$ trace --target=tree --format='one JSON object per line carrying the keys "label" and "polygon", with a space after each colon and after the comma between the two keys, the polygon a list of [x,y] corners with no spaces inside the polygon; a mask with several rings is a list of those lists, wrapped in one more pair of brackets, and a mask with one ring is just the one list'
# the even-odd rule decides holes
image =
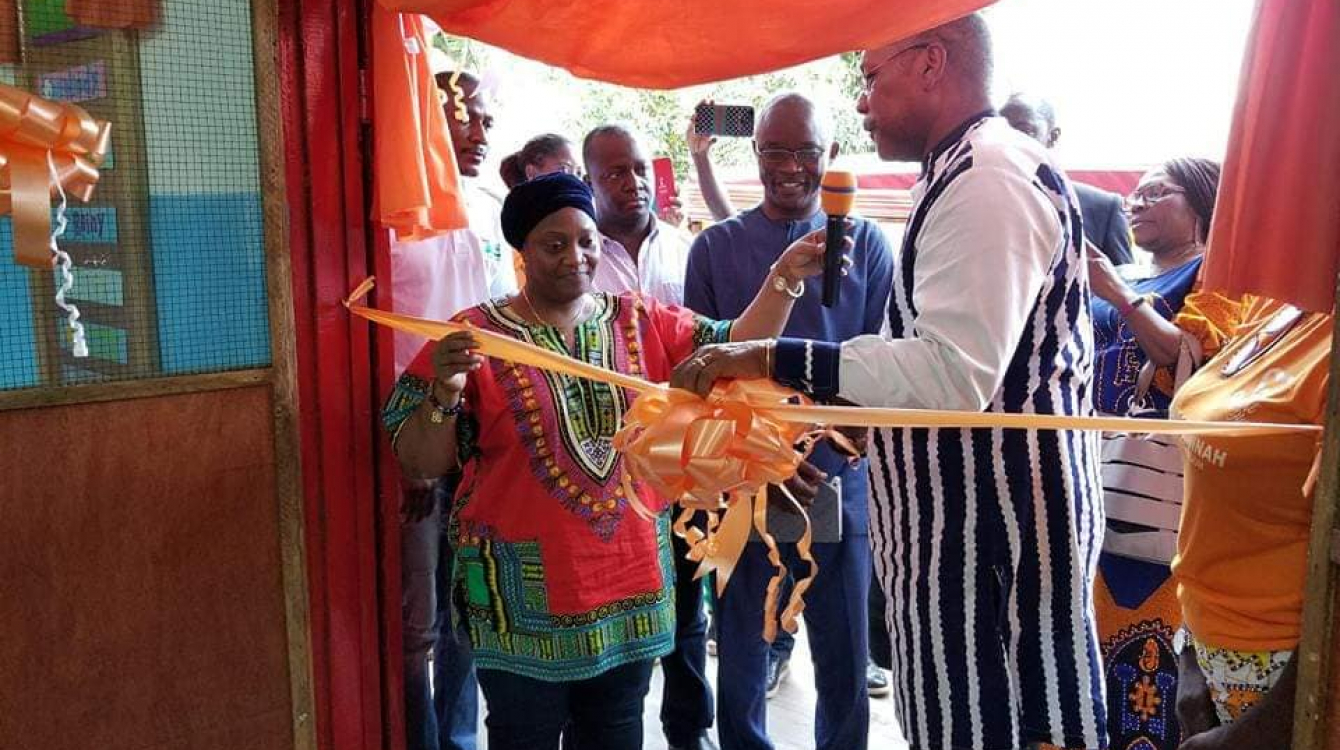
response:
{"label": "tree", "polygon": [[[500,107],[508,116],[498,118],[511,129],[501,140],[503,149],[517,149],[528,137],[545,131],[561,132],[578,142],[585,133],[600,124],[623,123],[642,135],[654,152],[671,158],[679,175],[691,175],[684,134],[694,105],[708,97],[721,104],[747,104],[758,108],[772,96],[787,91],[801,91],[830,113],[834,126],[834,136],[843,154],[866,153],[873,149],[854,107],[863,85],[859,53],[851,52],[775,72],[675,90],[642,90],[577,78],[565,71],[526,60],[474,40],[437,33],[431,44],[460,66],[486,73],[496,71],[503,80]],[[742,166],[754,162],[749,139],[722,139],[714,151],[714,160],[723,167]]]}

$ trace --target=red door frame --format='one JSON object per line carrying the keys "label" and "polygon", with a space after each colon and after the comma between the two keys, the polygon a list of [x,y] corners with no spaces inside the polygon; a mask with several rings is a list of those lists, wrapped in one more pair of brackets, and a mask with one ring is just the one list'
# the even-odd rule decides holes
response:
{"label": "red door frame", "polygon": [[349,290],[374,271],[373,255],[385,259],[384,240],[370,241],[366,108],[364,94],[368,0],[282,0],[278,4],[278,60],[280,107],[284,123],[285,167],[295,319],[314,698],[317,746],[323,750],[359,750],[403,746],[400,691],[399,603],[381,595],[382,591],[398,591],[398,554],[388,561],[377,550],[395,548],[394,506],[382,501],[387,456],[377,425],[379,406],[389,375],[374,377],[376,362],[389,362],[389,343],[379,336],[375,347],[367,323],[352,320],[340,303]]}

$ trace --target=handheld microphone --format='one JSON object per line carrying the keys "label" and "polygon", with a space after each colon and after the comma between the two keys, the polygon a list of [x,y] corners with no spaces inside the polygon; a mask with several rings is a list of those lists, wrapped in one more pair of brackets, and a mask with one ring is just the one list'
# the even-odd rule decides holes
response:
{"label": "handheld microphone", "polygon": [[830,170],[826,172],[821,184],[821,207],[828,217],[827,222],[822,291],[822,303],[826,308],[838,305],[842,275],[844,243],[846,228],[846,219],[854,204],[857,184],[855,175],[851,172]]}

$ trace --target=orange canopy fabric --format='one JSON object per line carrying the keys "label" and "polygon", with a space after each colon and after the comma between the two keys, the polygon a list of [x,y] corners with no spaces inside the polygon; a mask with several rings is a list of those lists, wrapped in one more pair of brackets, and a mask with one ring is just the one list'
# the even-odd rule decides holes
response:
{"label": "orange canopy fabric", "polygon": [[373,217],[403,239],[417,239],[469,226],[461,195],[458,170],[436,82],[429,66],[427,43],[422,16],[395,13],[375,6],[372,11],[372,41],[375,57],[373,74],[375,187]]}
{"label": "orange canopy fabric", "polygon": [[766,72],[847,51],[880,45],[936,26],[991,4],[995,0],[660,0],[593,0],[586,2],[555,2],[551,0],[378,0],[386,9],[427,14],[448,33],[470,37],[567,70],[579,76],[642,88],[674,88]]}
{"label": "orange canopy fabric", "polygon": [[1335,307],[1337,275],[1340,271],[1340,3],[1333,0],[1260,0],[1246,53],[1238,98],[1205,265],[1204,287],[1236,295],[1251,293],[1286,301],[1311,311],[1328,312]]}

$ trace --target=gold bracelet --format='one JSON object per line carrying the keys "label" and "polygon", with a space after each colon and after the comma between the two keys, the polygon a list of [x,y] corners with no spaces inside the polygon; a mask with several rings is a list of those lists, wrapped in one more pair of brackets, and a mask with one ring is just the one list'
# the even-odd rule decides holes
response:
{"label": "gold bracelet", "polygon": [[776,343],[775,339],[765,342],[765,377],[772,378],[774,371],[774,351]]}

